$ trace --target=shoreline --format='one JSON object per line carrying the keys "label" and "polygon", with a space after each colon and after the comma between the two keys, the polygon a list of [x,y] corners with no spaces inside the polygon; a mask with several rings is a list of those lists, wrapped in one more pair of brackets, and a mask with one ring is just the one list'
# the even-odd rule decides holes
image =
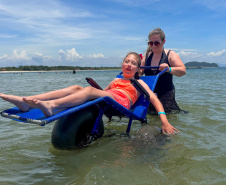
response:
{"label": "shoreline", "polygon": [[200,66],[196,67],[186,67],[186,69],[197,69],[210,68],[221,68],[219,67],[207,67]]}
{"label": "shoreline", "polygon": [[[41,73],[56,72],[69,72],[73,73],[73,71],[71,70],[51,70],[49,71],[0,71],[0,73]],[[109,71],[116,70],[116,71],[120,69],[113,69],[105,70],[107,69],[103,70],[77,70],[74,72],[81,71]]]}
{"label": "shoreline", "polygon": [[[45,71],[41,70],[43,71],[0,71],[0,75],[2,73],[6,74],[4,73],[51,73],[56,72],[54,73],[59,72],[69,72],[73,73],[73,71],[71,70],[53,70]],[[102,70],[77,70],[74,72],[81,71],[116,71],[121,69],[104,69]],[[186,69],[197,69],[212,68],[222,68],[220,67],[186,67]]]}
{"label": "shoreline", "polygon": [[0,73],[40,73],[55,72],[74,72],[70,70],[57,70],[55,71],[0,71]]}

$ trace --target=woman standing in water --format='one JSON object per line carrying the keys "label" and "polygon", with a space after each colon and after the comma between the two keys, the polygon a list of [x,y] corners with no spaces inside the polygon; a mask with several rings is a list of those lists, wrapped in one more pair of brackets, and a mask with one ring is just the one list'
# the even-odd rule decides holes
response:
{"label": "woman standing in water", "polygon": [[[142,60],[141,66],[159,66],[158,70],[154,69],[145,69],[141,71],[147,76],[154,75],[155,75],[166,68],[169,68],[166,73],[162,74],[159,79],[156,86],[154,91],[157,95],[163,106],[167,114],[168,113],[177,113],[181,111],[181,110],[177,104],[175,98],[175,88],[173,82],[173,75],[180,77],[186,74],[186,69],[183,63],[180,58],[176,52],[170,50],[164,49],[165,39],[165,34],[160,28],[156,28],[149,33],[148,40],[148,47],[145,55],[143,59]],[[151,112],[156,110],[153,106],[148,107],[150,108]]]}

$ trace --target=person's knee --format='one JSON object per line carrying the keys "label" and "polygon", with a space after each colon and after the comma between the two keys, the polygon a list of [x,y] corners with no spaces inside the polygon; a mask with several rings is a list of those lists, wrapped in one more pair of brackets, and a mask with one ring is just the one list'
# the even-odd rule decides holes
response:
{"label": "person's knee", "polygon": [[86,88],[85,86],[85,90],[91,93],[91,92],[96,91],[96,88],[95,88],[91,86],[87,86]]}
{"label": "person's knee", "polygon": [[97,94],[97,89],[91,86],[86,87],[84,89],[84,93],[90,97],[92,100],[92,98],[96,98]]}
{"label": "person's knee", "polygon": [[73,85],[75,86],[71,86],[71,90],[74,92],[82,89],[84,88],[78,85]]}

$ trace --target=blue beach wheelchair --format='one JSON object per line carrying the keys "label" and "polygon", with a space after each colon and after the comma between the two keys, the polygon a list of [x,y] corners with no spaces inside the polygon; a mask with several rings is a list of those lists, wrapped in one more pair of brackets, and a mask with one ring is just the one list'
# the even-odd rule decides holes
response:
{"label": "blue beach wheelchair", "polygon": [[[43,126],[51,122],[56,121],[52,132],[51,141],[54,147],[61,149],[74,149],[78,147],[82,147],[86,145],[92,141],[103,136],[104,132],[104,125],[102,120],[103,114],[110,118],[113,116],[126,117],[128,118],[128,126],[127,124],[126,134],[129,134],[132,123],[133,120],[137,120],[144,124],[147,120],[147,115],[148,107],[150,103],[149,99],[149,95],[143,88],[135,79],[131,79],[131,82],[135,87],[141,94],[137,101],[135,103],[129,110],[124,107],[111,98],[109,97],[104,97],[100,98],[90,101],[85,102],[85,103],[78,106],[56,111],[53,116],[47,117],[38,109],[32,108],[27,112],[22,112],[16,107],[5,110],[1,112],[1,116],[22,122],[38,124],[38,125]],[[160,75],[164,73],[168,69],[165,69],[155,76],[142,76],[140,77],[144,82],[148,84],[149,87],[153,92]],[[90,78],[86,78],[87,82],[92,86],[100,89],[101,87],[94,81]],[[119,78],[123,78],[121,74],[120,74],[115,77]],[[157,67],[147,67],[150,68],[159,68]]]}

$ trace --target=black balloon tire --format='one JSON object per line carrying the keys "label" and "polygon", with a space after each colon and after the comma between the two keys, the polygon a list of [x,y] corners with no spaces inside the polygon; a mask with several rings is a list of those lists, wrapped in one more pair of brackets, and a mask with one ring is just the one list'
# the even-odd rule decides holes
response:
{"label": "black balloon tire", "polygon": [[58,149],[67,150],[72,150],[83,147],[90,143],[92,141],[103,136],[104,132],[104,125],[102,119],[100,120],[99,131],[95,136],[92,136],[92,140],[90,140],[91,132],[93,128],[95,122],[98,115],[99,111],[98,107],[96,105],[92,106],[74,113],[61,118],[61,119],[57,120],[53,128],[52,133],[51,141],[54,147]]}

